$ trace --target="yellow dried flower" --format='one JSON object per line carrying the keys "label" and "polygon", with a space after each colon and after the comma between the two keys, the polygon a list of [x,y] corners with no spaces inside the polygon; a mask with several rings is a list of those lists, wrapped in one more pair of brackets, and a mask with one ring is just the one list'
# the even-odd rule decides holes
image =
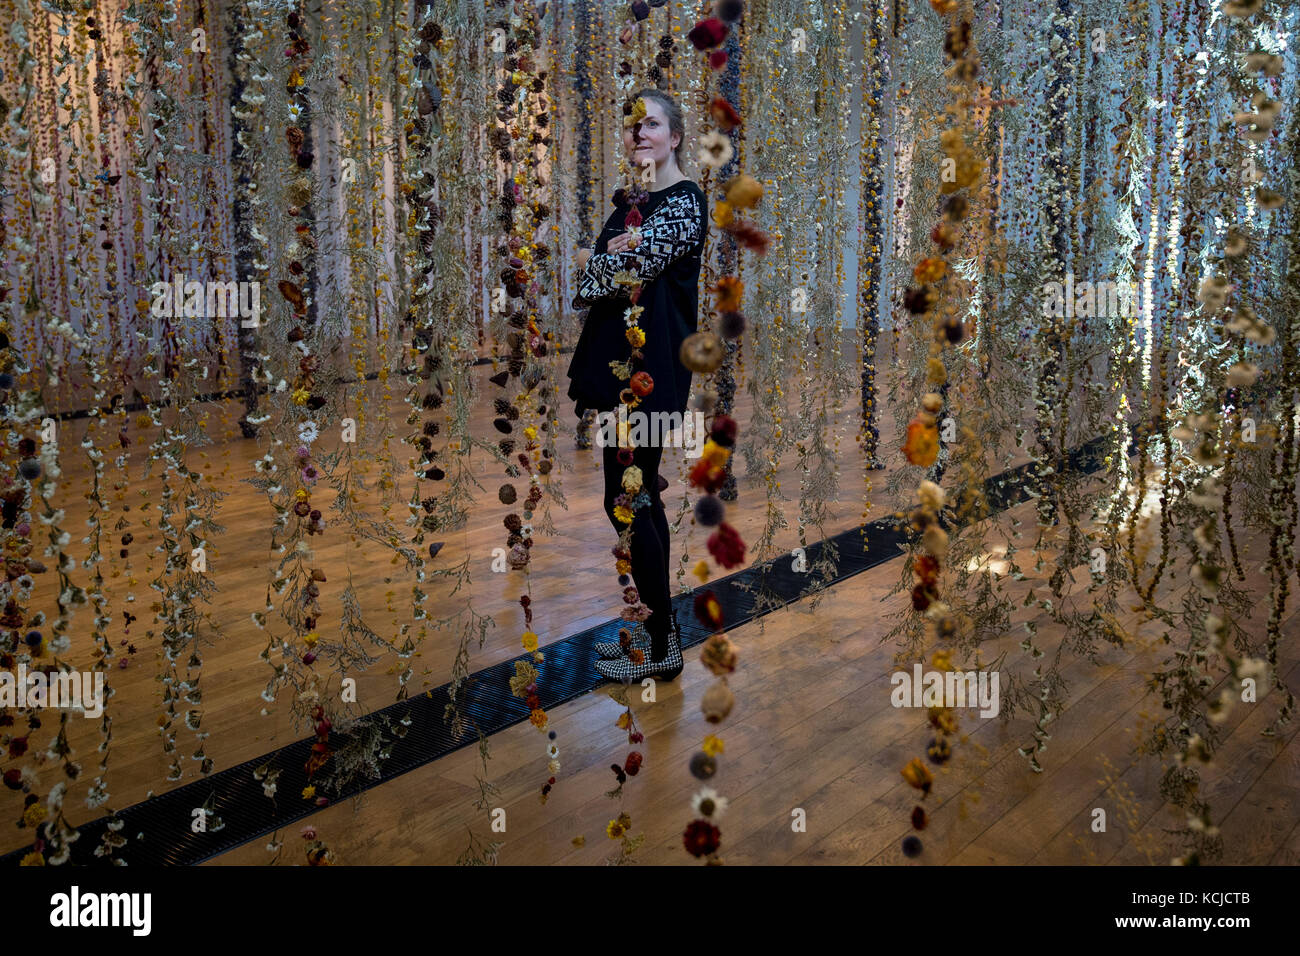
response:
{"label": "yellow dried flower", "polygon": [[717,445],[712,439],[708,439],[705,443],[701,456],[711,464],[718,467],[724,466],[729,459],[731,453],[730,449]]}
{"label": "yellow dried flower", "polygon": [[759,201],[763,194],[763,187],[757,180],[746,174],[742,173],[735,177],[726,184],[726,202],[735,208],[746,209],[753,208]]}
{"label": "yellow dried flower", "polygon": [[920,758],[913,758],[903,769],[901,773],[904,778],[911,786],[928,794],[933,783],[933,776],[929,770]]}

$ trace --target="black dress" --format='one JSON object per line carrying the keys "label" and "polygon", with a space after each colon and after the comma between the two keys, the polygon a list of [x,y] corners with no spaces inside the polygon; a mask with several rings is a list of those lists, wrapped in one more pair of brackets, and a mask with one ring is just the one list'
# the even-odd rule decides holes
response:
{"label": "black dress", "polygon": [[617,201],[599,236],[593,253],[579,279],[573,308],[590,307],[567,373],[571,381],[568,392],[580,417],[587,409],[606,411],[618,408],[620,392],[630,383],[616,376],[609,362],[628,361],[632,348],[626,337],[625,311],[632,306],[625,287],[613,281],[619,272],[632,272],[644,282],[637,304],[644,308],[637,322],[646,335],[642,360],[632,362],[632,372],[645,371],[653,378],[654,389],[636,408],[645,413],[686,411],[692,374],[678,359],[682,341],[698,330],[698,282],[707,224],[707,199],[697,183],[684,180],[650,194],[642,207],[641,241],[636,249],[614,255],[604,252],[611,237],[627,231],[624,222],[630,206]]}

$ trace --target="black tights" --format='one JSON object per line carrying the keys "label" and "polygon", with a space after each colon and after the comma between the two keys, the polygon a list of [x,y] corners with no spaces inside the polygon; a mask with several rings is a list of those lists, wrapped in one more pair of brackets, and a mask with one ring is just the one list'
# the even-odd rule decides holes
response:
{"label": "black tights", "polygon": [[[633,462],[642,472],[642,489],[650,496],[651,505],[636,510],[631,526],[630,544],[632,575],[641,601],[653,612],[644,624],[651,637],[651,660],[660,661],[667,657],[670,625],[671,596],[669,578],[669,562],[670,534],[664,506],[658,487],[658,471],[663,451],[662,447],[640,447],[633,449]],[[618,448],[606,445],[602,450],[605,483],[604,509],[616,531],[621,532],[626,526],[614,518],[614,499],[624,492],[621,483],[625,467],[617,461]]]}

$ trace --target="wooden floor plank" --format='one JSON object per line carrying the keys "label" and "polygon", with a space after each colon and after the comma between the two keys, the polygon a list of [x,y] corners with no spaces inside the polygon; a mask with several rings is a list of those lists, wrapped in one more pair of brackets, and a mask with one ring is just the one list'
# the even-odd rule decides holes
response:
{"label": "wooden floor plank", "polygon": [[[925,748],[925,714],[889,704],[896,646],[882,641],[908,597],[892,594],[903,565],[895,560],[855,576],[822,593],[816,612],[806,600],[728,632],[741,651],[740,668],[731,680],[738,706],[722,726],[709,725],[699,711],[700,696],[713,680],[691,652],[680,680],[660,687],[653,705],[633,698],[646,760],[621,802],[646,840],[634,859],[646,865],[692,863],[680,844],[693,794],[703,786],[686,768],[705,735],[715,732],[726,744],[713,785],[731,804],[721,823],[724,860],[730,864],[1060,863],[1148,861],[1127,845],[1134,832],[1113,814],[1105,839],[1079,842],[1102,794],[1100,758],[1109,759],[1139,805],[1137,837],[1162,848],[1169,815],[1158,794],[1159,761],[1129,754],[1140,713],[1154,705],[1141,684],[1160,657],[1148,644],[1156,632],[1127,611],[1120,618],[1142,641],[1103,651],[1096,663],[1065,652],[1066,701],[1036,775],[1015,749],[1030,740],[1031,722],[1021,714],[1008,725],[964,712],[956,759],[938,771],[923,856],[910,862],[900,854],[915,796],[898,772]],[[537,798],[546,771],[546,736],[525,723],[492,735],[486,777],[500,792],[478,809],[479,748],[469,746],[306,818],[344,864],[454,863],[474,839],[500,842],[499,863],[535,865],[599,863],[618,851],[603,830],[621,804],[604,796],[629,747],[614,723],[622,709],[601,688],[550,711],[563,769],[546,805]],[[228,407],[214,407],[213,444],[188,455],[225,492],[218,518],[226,527],[209,556],[221,589],[205,609],[202,679],[206,751],[223,770],[306,736],[289,716],[287,693],[272,705],[259,698],[271,671],[258,657],[268,638],[251,621],[264,602],[270,563],[269,504],[243,482],[262,446],[239,437]],[[177,731],[185,777],[170,783],[157,727],[164,668],[149,604],[156,599],[159,480],[138,474],[153,431],[132,426],[129,488],[107,519],[127,518],[136,540],[126,560],[106,545],[112,645],[129,666],[112,670],[114,737],[108,774],[116,808],[197,779],[193,732]],[[552,475],[568,506],[548,505],[558,533],[539,537],[528,579],[541,646],[617,615],[623,604],[609,553],[616,535],[601,507],[600,449],[573,449],[571,403],[561,402],[563,460]],[[1224,769],[1204,783],[1230,848],[1225,863],[1300,863],[1296,735],[1293,729],[1269,744],[1257,735],[1272,705],[1269,697],[1232,717],[1220,754]],[[427,581],[433,618],[472,608],[496,622],[484,647],[471,646],[472,670],[519,657],[524,576],[489,572],[492,549],[504,541],[501,467],[476,452],[469,469],[479,483],[466,526],[444,536],[437,568],[471,561],[471,580],[454,596],[447,577]],[[354,537],[337,520],[313,543],[315,565],[325,570],[323,634],[338,627],[338,595],[349,582],[356,590],[368,624],[391,639],[410,625],[410,574],[382,547]],[[896,507],[881,490],[899,464],[894,455],[884,473],[844,467],[823,528],[808,528],[810,540],[858,526],[870,499],[869,521]],[[697,583],[686,572],[705,554],[709,529],[693,526],[681,451],[665,454],[669,521],[681,521],[673,543],[674,587]],[[1023,623],[1038,625],[1037,645],[1050,654],[1070,640],[1063,627],[1036,608],[1019,609],[1007,634],[990,635],[981,648],[989,659],[1005,648],[1008,667],[1024,674]],[[97,722],[75,718],[67,729],[84,774],[70,786],[64,808],[75,825],[103,814],[83,806],[96,764]],[[412,660],[414,693],[446,682],[458,647],[455,629],[429,629]],[[765,481],[741,468],[729,519],[748,543],[760,539],[766,519]],[[383,466],[360,460],[355,469],[371,486],[358,500],[373,517],[387,513],[404,536],[411,484],[401,476],[386,494],[376,488]],[[986,547],[1014,541],[1022,565],[1033,565],[1034,505],[1028,502],[986,524]],[[357,676],[360,712],[375,711],[396,699],[400,661],[386,653]],[[282,863],[302,863],[301,824],[222,854],[212,865],[269,863],[268,843],[280,842]],[[69,451],[65,465],[64,528],[84,529],[86,465]],[[372,385],[362,394],[376,426],[403,420],[407,408]],[[1019,582],[999,578],[999,591],[1010,601],[1047,593],[1041,573]],[[1300,615],[1290,610],[1281,661],[1294,687]],[[833,412],[845,461],[856,462],[854,409]],[[786,455],[775,476],[795,509],[801,476],[796,456]],[[1266,541],[1251,533],[1238,538],[1256,590]],[[800,541],[793,520],[764,554],[747,553],[750,562],[785,554]],[[1077,568],[1067,584],[1074,607],[1087,607],[1089,575]],[[491,434],[492,405],[480,400],[470,415],[475,434]],[[743,434],[755,411],[752,394],[741,388],[734,413]],[[897,422],[887,406],[881,413],[881,447],[897,447]],[[86,668],[93,646],[79,633],[67,661]],[[65,422],[60,447],[75,449],[88,423]],[[22,796],[2,791],[0,813],[16,820]],[[0,851],[26,846],[31,833],[9,828]],[[1186,584],[1170,570],[1156,597],[1167,607],[1172,589]],[[44,791],[62,775],[48,762],[37,769]],[[492,833],[489,811],[506,810],[506,831]],[[807,812],[807,833],[790,829],[795,807]],[[492,394],[485,367],[475,370],[480,397]],[[399,474],[408,450],[389,435]],[[126,607],[140,618],[127,632],[120,613]],[[80,561],[86,549],[75,536],[69,552]],[[322,436],[320,451],[337,447],[336,436]],[[1248,625],[1259,639],[1263,608]],[[1047,532],[1050,550],[1065,526]]]}

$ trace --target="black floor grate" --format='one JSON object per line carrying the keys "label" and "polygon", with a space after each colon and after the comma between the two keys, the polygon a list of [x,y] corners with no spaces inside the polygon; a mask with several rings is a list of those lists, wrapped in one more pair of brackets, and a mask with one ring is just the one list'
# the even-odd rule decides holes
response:
{"label": "black floor grate", "polygon": [[[114,856],[136,866],[197,864],[317,813],[318,807],[299,796],[308,782],[305,768],[313,738],[309,738],[129,807],[117,814],[128,844]],[[466,730],[456,739],[444,719],[449,684],[377,711],[395,724],[410,718],[406,734],[392,743],[380,777],[356,780],[334,798],[335,802],[361,793],[479,740],[474,724],[487,736],[529,719],[527,704],[509,693],[508,682],[514,671],[513,659],[474,673],[462,687],[459,708],[466,716]],[[709,583],[721,606],[728,631],[804,597],[828,541],[818,541],[805,548],[808,571],[796,571],[790,554]],[[548,645],[539,673],[541,707],[549,711],[607,682],[593,669],[596,641],[616,641],[622,620],[614,619]],[[830,537],[838,552],[836,575],[816,585],[827,588],[905,553],[906,535],[893,519],[882,519]],[[988,479],[986,496],[991,514],[1027,500],[1032,463]],[[94,854],[112,818],[103,817],[80,826],[70,861],[81,866],[106,862]],[[711,633],[695,622],[692,593],[674,599],[683,650],[704,642]],[[1069,470],[1089,474],[1101,468],[1105,439],[1095,439],[1069,455]],[[756,615],[754,594],[761,586],[776,592],[786,603]],[[221,823],[220,829],[195,834],[190,827],[199,807],[206,807]],[[276,798],[268,798],[254,773],[260,766],[278,770]],[[0,864],[16,865],[29,847],[0,856]]]}

